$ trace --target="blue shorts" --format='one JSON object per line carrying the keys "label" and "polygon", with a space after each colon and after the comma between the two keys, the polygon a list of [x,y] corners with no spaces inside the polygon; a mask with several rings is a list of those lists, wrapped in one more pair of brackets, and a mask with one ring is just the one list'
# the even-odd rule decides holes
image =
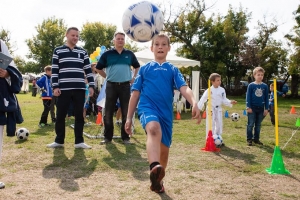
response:
{"label": "blue shorts", "polygon": [[170,148],[172,141],[172,123],[167,123],[160,117],[156,111],[149,109],[145,110],[144,108],[143,111],[143,112],[139,114],[139,119],[142,126],[145,130],[147,123],[152,122],[150,121],[155,121],[159,123],[161,128],[162,133],[162,137],[161,142],[169,148]]}

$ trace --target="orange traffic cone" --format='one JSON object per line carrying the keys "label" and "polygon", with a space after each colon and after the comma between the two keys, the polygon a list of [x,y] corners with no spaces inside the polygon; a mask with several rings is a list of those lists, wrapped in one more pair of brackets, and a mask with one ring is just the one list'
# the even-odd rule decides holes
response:
{"label": "orange traffic cone", "polygon": [[290,113],[291,114],[296,114],[296,111],[294,106],[292,106]]}
{"label": "orange traffic cone", "polygon": [[202,115],[202,119],[206,119],[206,111],[204,111]]}
{"label": "orange traffic cone", "polygon": [[212,137],[212,132],[211,129],[208,133],[208,136],[206,140],[206,146],[200,150],[206,151],[217,152],[221,151],[220,150],[220,148],[216,148],[216,146],[214,142],[213,135]]}
{"label": "orange traffic cone", "polygon": [[98,112],[97,119],[96,120],[96,124],[99,125],[102,123],[102,116],[101,112]]}
{"label": "orange traffic cone", "polygon": [[180,120],[181,118],[179,111],[178,113],[177,111],[176,120]]}

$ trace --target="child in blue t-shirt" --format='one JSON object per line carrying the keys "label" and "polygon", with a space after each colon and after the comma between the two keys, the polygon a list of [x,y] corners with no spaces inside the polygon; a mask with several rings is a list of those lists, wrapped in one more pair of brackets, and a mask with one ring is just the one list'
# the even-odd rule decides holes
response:
{"label": "child in blue t-shirt", "polygon": [[[275,121],[274,108],[274,86],[273,84],[274,83],[270,84],[270,90],[271,94],[270,92],[269,103],[269,110],[271,122],[274,126],[275,125]],[[285,94],[282,92],[277,91],[277,95],[280,96],[285,97]]]}
{"label": "child in blue t-shirt", "polygon": [[[264,117],[267,115],[268,111],[269,104],[268,93],[268,85],[262,82],[264,75],[265,70],[261,67],[257,67],[253,70],[253,74],[255,81],[249,84],[247,88],[246,99],[246,106],[248,119],[246,132],[247,136],[247,144],[248,146],[252,146],[252,141],[256,144],[263,145],[263,144],[260,140],[260,135],[261,123]],[[253,132],[253,128],[254,130],[254,135]]]}
{"label": "child in blue t-shirt", "polygon": [[164,34],[159,34],[153,38],[152,42],[151,49],[154,54],[154,61],[149,62],[141,67],[132,86],[132,92],[129,104],[127,117],[125,127],[126,132],[131,135],[132,133],[131,128],[133,115],[138,102],[138,116],[141,123],[147,134],[147,142],[146,146],[150,170],[151,190],[160,193],[164,192],[162,180],[165,175],[165,170],[167,165],[170,147],[172,139],[173,107],[173,93],[174,88],[180,91],[184,98],[193,105],[192,110],[193,118],[198,119],[198,124],[201,121],[200,112],[197,106],[197,103],[190,88],[188,88],[184,79],[178,68],[173,65],[166,60],[167,55],[170,50],[170,40],[168,36]]}

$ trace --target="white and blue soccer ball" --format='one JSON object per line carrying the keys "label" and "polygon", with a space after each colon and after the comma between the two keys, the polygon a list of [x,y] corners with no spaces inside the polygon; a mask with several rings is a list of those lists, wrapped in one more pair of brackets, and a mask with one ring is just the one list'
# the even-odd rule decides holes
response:
{"label": "white and blue soccer ball", "polygon": [[222,137],[220,136],[222,135],[217,134],[213,134],[213,137],[215,145],[219,146],[222,145],[223,141]]}
{"label": "white and blue soccer ball", "polygon": [[240,115],[237,113],[232,113],[231,116],[232,121],[236,122],[237,121],[240,119]]}
{"label": "white and blue soccer ball", "polygon": [[133,40],[139,42],[147,42],[151,40],[155,35],[159,34],[163,27],[164,18],[162,13],[158,7],[152,3],[147,1],[142,1],[132,5],[126,9],[123,15],[122,22],[123,29],[127,36]]}
{"label": "white and blue soccer ball", "polygon": [[28,139],[29,135],[29,133],[28,129],[24,128],[20,128],[16,131],[16,135],[19,140],[24,140]]}

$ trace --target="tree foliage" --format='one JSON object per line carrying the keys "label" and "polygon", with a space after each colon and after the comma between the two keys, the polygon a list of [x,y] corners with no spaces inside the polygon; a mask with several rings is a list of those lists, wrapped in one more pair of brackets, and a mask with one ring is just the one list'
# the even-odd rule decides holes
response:
{"label": "tree foliage", "polygon": [[51,17],[51,18],[46,19],[40,24],[36,26],[37,35],[35,37],[34,35],[32,39],[27,39],[26,42],[29,48],[30,53],[26,56],[31,59],[32,59],[37,62],[37,64],[41,66],[45,66],[51,64],[53,52],[56,47],[64,44],[64,39],[67,28],[65,24],[63,19],[56,19],[55,17]]}
{"label": "tree foliage", "polygon": [[83,25],[80,35],[80,40],[85,43],[84,44],[83,48],[90,54],[94,52],[96,48],[100,46],[104,46],[108,49],[110,48],[112,44],[112,40],[117,28],[115,25],[102,23],[100,22],[88,22]]}
{"label": "tree foliage", "polygon": [[0,28],[0,39],[4,41],[4,42],[7,46],[10,53],[13,54],[14,50],[15,52],[15,47],[11,42],[11,32],[8,30],[6,30],[2,28],[1,30]]}

